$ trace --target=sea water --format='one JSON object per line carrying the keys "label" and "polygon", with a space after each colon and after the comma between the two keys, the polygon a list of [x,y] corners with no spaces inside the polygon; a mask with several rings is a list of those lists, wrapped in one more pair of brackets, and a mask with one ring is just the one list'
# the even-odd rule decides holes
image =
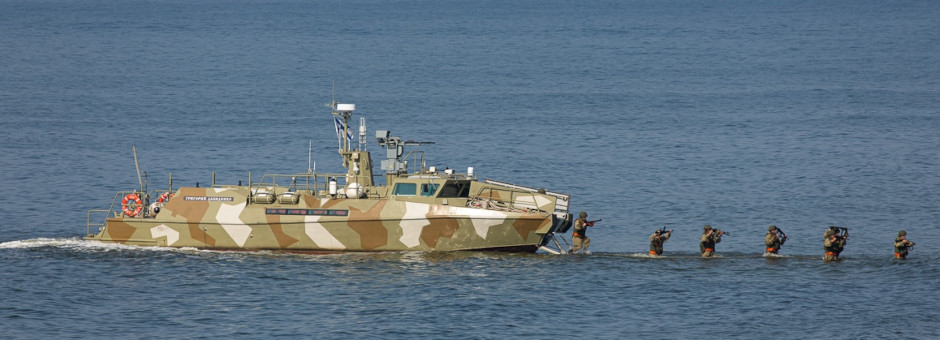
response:
{"label": "sea water", "polygon": [[[0,328],[5,338],[463,338],[675,339],[680,338],[939,338],[940,188],[940,3],[925,1],[290,1],[5,1],[0,1],[0,205]],[[468,253],[370,253],[309,255],[142,248],[83,241],[89,209],[106,209],[117,191],[139,188],[132,146],[150,188],[187,185],[238,182],[267,173],[342,171],[328,107],[334,101],[357,104],[356,116],[367,118],[367,150],[380,151],[371,132],[380,128],[407,139],[437,142],[420,148],[437,169],[474,167],[476,175],[572,194],[571,210],[604,219],[589,231],[591,255]],[[840,263],[822,263],[822,234],[830,224],[849,228],[850,237]],[[730,232],[717,247],[718,259],[698,258],[698,239],[706,223]],[[790,236],[779,257],[763,257],[763,235],[772,223]],[[664,226],[675,231],[663,258],[646,257],[649,233]],[[902,228],[917,245],[906,262],[893,260],[892,240]]]}

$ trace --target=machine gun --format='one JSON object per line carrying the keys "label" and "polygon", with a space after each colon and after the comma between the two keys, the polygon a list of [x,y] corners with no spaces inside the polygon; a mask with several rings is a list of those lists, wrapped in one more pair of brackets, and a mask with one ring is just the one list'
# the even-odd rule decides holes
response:
{"label": "machine gun", "polygon": [[723,231],[716,228],[712,230],[720,235],[722,235],[731,236],[730,232]]}

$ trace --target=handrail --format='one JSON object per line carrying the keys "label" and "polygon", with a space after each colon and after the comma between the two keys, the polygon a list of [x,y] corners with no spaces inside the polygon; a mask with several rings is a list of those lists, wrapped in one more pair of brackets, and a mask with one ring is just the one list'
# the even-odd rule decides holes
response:
{"label": "handrail", "polygon": [[[343,187],[351,183],[369,183],[369,176],[362,175],[350,177],[348,173],[300,173],[298,174],[265,174],[260,181],[251,185],[252,195],[257,189],[268,188],[287,188],[286,192],[306,192],[315,197],[320,197],[320,191],[329,189],[329,178],[336,178],[338,187]],[[278,192],[274,194],[280,194],[284,192]]]}
{"label": "handrail", "polygon": [[[412,164],[411,173],[416,174],[420,173],[424,171],[424,151],[420,150],[411,150],[402,157],[401,158],[406,160],[410,157],[415,161]],[[420,153],[420,158],[418,157]]]}
{"label": "handrail", "polygon": [[[91,209],[87,212],[86,221],[86,233],[90,234],[90,230],[92,226],[102,227],[106,224],[108,217],[119,217],[122,213],[122,205],[118,202],[125,196],[131,194],[137,194],[141,199],[141,206],[143,207],[140,214],[135,217],[140,218],[148,218],[152,217],[149,210],[150,202],[151,197],[159,197],[160,194],[164,192],[174,193],[168,189],[163,189],[159,190],[151,190],[147,192],[143,192],[134,190],[128,191],[118,191],[115,195],[108,209]],[[92,215],[95,213],[105,213],[101,223],[92,223]]]}
{"label": "handrail", "polygon": [[[117,217],[117,211],[115,206],[118,205],[119,198],[129,194],[137,194],[139,195],[143,193],[139,191],[120,191],[115,194],[111,204],[108,209],[93,209],[89,210],[87,214],[86,227],[86,234],[90,234],[91,226],[96,226],[103,227],[106,223],[108,217],[114,212]],[[91,223],[91,216],[93,212],[104,212],[105,214],[103,221],[99,224]]]}
{"label": "handrail", "polygon": [[562,193],[515,184],[507,182],[488,179],[484,179],[483,182],[489,184],[494,184],[498,186],[511,188],[529,192],[538,192],[556,197],[555,204],[555,211],[567,213],[570,202],[570,195]]}
{"label": "handrail", "polygon": [[[538,205],[536,197],[534,192],[523,190],[518,190],[511,188],[500,188],[484,187],[479,190],[477,194],[469,197],[472,200],[483,200],[495,203],[496,206],[509,210],[518,210],[537,211],[546,217],[553,212],[541,210]],[[492,194],[493,190],[509,192],[510,196],[508,200],[494,199]],[[517,194],[529,194],[532,198],[532,203],[530,204],[526,202],[517,202],[518,197]],[[483,196],[484,191],[488,191],[490,192],[489,196]],[[518,206],[525,206],[525,208],[521,208]]]}
{"label": "handrail", "polygon": [[[110,213],[111,210],[107,209],[92,209],[88,211],[86,222],[86,236],[92,236],[90,230],[93,225],[99,227],[99,232],[104,227],[107,217]],[[99,212],[97,213],[104,212],[105,214],[105,221],[101,223],[91,223],[91,216],[93,212]]]}

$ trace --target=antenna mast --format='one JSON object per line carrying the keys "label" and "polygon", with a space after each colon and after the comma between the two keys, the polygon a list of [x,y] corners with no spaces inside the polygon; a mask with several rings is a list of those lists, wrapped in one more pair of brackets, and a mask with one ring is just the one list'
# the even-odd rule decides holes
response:
{"label": "antenna mast", "polygon": [[137,172],[140,187],[140,191],[143,191],[143,184],[137,155],[136,150],[136,146],[132,144],[132,149],[134,157],[135,165]]}
{"label": "antenna mast", "polygon": [[359,145],[359,150],[364,151],[366,151],[367,141],[367,136],[366,138],[367,131],[365,119],[364,117],[360,117],[359,133],[359,137],[358,141]]}
{"label": "antenna mast", "polygon": [[342,104],[338,103],[334,100],[331,106],[332,108],[332,115],[342,119],[341,126],[337,124],[337,131],[340,135],[341,143],[341,152],[346,152],[350,151],[351,138],[351,134],[349,130],[349,121],[355,108],[355,104]]}

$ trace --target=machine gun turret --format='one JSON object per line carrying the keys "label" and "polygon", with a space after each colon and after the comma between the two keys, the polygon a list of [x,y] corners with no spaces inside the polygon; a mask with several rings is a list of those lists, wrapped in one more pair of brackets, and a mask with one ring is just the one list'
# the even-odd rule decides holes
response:
{"label": "machine gun turret", "polygon": [[403,160],[404,146],[415,146],[427,144],[436,144],[433,142],[425,141],[403,140],[399,137],[395,136],[390,136],[390,131],[386,130],[376,130],[376,139],[378,144],[386,149],[386,159],[381,161],[381,168],[387,173],[393,173],[395,174],[407,172],[407,161]]}

